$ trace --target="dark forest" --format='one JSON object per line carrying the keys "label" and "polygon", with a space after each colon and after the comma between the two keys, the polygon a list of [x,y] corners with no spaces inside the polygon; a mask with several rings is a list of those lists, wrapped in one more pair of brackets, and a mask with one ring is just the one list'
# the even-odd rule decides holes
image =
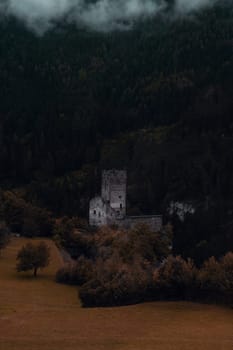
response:
{"label": "dark forest", "polygon": [[[128,209],[130,214],[159,213],[164,214],[164,221],[172,223],[174,232],[174,253],[193,258],[198,264],[212,255],[221,256],[233,248],[233,38],[233,8],[230,1],[223,5],[218,5],[189,16],[173,19],[167,14],[138,22],[132,31],[100,33],[78,28],[74,25],[59,24],[41,37],[26,29],[22,23],[10,17],[1,20],[0,25],[0,170],[1,201],[0,216],[17,232],[51,233],[54,218],[67,215],[87,218],[89,199],[99,190],[101,169],[116,168],[127,168],[129,177],[128,196]],[[171,202],[190,203],[195,209],[195,214],[186,216],[183,222],[169,212]]]}

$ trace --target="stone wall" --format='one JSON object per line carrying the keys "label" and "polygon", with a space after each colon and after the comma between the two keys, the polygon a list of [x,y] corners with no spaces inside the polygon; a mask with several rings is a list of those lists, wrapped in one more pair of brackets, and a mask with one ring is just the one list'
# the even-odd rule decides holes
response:
{"label": "stone wall", "polygon": [[127,216],[124,220],[120,220],[118,221],[118,225],[127,229],[133,228],[135,225],[140,224],[144,224],[148,225],[149,228],[154,231],[157,232],[161,230],[163,224],[162,220],[162,216],[158,215],[150,215],[146,216]]}

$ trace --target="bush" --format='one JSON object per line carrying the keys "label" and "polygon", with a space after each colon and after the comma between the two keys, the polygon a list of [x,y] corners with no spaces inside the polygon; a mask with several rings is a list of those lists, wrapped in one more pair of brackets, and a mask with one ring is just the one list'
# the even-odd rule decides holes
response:
{"label": "bush", "polygon": [[92,239],[86,230],[83,231],[84,224],[82,219],[75,217],[70,218],[65,216],[58,220],[56,220],[53,231],[54,236],[57,244],[62,247],[67,251],[68,251],[72,258],[77,259],[83,255],[87,257],[91,256],[92,245],[91,243]]}
{"label": "bush", "polygon": [[181,299],[183,300],[190,299],[194,296],[196,287],[196,278],[197,270],[192,260],[191,259],[185,260],[180,256],[175,257],[169,256],[161,265],[158,269],[156,269],[153,275],[153,280],[155,295],[155,297],[165,299]]}
{"label": "bush", "polygon": [[93,275],[93,266],[91,261],[82,257],[81,257],[76,261],[78,262],[71,263],[66,265],[57,271],[56,276],[56,280],[58,283],[62,283],[74,285],[81,285],[91,279]]}
{"label": "bush", "polygon": [[220,264],[223,272],[223,276],[224,284],[223,282],[224,290],[231,290],[233,293],[233,252],[229,252],[220,260]]}
{"label": "bush", "polygon": [[213,293],[220,291],[222,288],[222,271],[220,263],[217,261],[215,257],[212,257],[205,261],[201,269],[199,270],[198,277],[199,286],[203,291],[208,290],[208,292],[215,292]]}
{"label": "bush", "polygon": [[9,191],[0,191],[0,217],[5,220],[12,232],[16,232],[24,235],[28,237],[43,236],[51,236],[52,232],[53,224],[51,213],[44,209],[34,206],[30,203],[21,198],[19,194]]}
{"label": "bush", "polygon": [[213,257],[209,258],[203,265],[198,274],[198,284],[200,291],[200,297],[202,300],[214,302],[221,302],[229,304],[233,304],[233,253],[229,252],[223,257],[218,261]]}
{"label": "bush", "polygon": [[93,278],[81,287],[79,293],[82,303],[84,307],[91,306],[112,306],[133,304],[145,300],[149,286],[151,282],[151,273],[140,265],[140,264],[135,262],[132,266],[125,264],[118,260],[118,262],[113,258],[104,262],[102,261],[97,264],[96,270]]}

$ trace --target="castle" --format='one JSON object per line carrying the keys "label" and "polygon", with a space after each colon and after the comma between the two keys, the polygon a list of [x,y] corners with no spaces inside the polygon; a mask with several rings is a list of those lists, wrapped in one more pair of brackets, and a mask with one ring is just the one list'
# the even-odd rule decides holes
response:
{"label": "castle", "polygon": [[127,174],[125,170],[106,170],[102,172],[102,177],[101,196],[96,197],[90,200],[89,211],[89,222],[90,226],[116,225],[123,228],[131,228],[137,224],[141,223],[146,224],[154,231],[159,231],[162,227],[162,216],[158,215],[132,216],[127,216],[126,213]]}

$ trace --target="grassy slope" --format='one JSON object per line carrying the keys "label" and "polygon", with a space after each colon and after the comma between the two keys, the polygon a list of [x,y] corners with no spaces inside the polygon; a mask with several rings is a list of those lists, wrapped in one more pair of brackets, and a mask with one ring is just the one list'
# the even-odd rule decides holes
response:
{"label": "grassy slope", "polygon": [[225,350],[232,349],[233,339],[233,310],[218,307],[188,303],[148,303],[129,307],[113,308],[82,309],[78,301],[76,288],[56,284],[53,280],[55,271],[62,263],[58,251],[50,241],[47,243],[51,246],[52,262],[49,268],[39,275],[39,279],[35,280],[25,273],[20,275],[15,272],[15,257],[18,250],[26,240],[22,239],[14,239],[5,251],[0,259],[0,350],[35,350],[39,349],[48,350],[76,349],[85,350],[94,349],[98,350],[107,349],[157,350],[161,349],[166,350],[178,349],[189,350],[198,349]]}

